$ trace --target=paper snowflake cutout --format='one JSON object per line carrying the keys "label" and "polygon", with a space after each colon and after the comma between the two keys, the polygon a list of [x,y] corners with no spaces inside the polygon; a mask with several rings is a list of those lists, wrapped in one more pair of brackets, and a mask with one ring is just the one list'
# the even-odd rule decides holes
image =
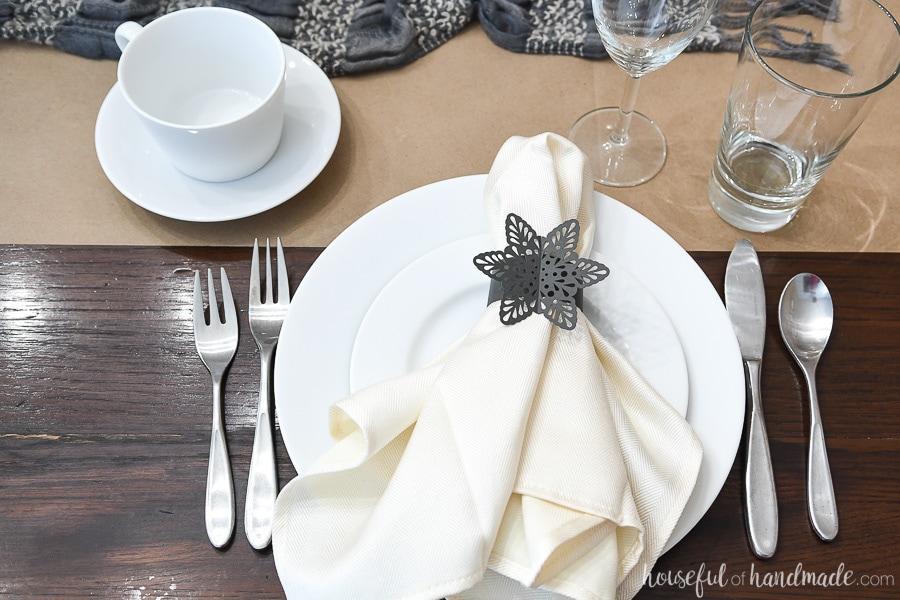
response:
{"label": "paper snowflake cutout", "polygon": [[481,271],[500,284],[502,288],[500,311],[501,323],[511,325],[523,320],[533,313],[542,314],[555,325],[568,330],[574,329],[577,319],[576,294],[582,289],[605,279],[609,274],[609,268],[594,260],[579,257],[575,251],[580,233],[580,224],[573,218],[556,227],[545,237],[539,236],[529,224],[516,214],[510,213],[506,220],[506,234],[508,246],[503,251],[488,251],[474,257],[474,264]]}

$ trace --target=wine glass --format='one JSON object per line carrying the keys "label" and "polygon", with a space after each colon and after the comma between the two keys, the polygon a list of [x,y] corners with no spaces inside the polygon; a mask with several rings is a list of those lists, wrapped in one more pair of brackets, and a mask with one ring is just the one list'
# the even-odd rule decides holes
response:
{"label": "wine glass", "polygon": [[716,0],[592,0],[594,19],[604,46],[612,60],[629,75],[619,107],[599,108],[584,115],[574,124],[569,137],[589,157],[596,182],[617,187],[633,186],[648,181],[660,171],[666,159],[666,141],[658,126],[646,116],[634,111],[641,77],[667,64],[680,54],[708,21]]}

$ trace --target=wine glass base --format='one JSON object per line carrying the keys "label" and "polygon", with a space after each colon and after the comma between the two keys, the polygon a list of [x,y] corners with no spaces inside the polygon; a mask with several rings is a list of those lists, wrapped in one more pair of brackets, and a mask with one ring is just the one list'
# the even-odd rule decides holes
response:
{"label": "wine glass base", "polygon": [[589,158],[595,182],[614,187],[629,187],[643,183],[654,177],[662,168],[666,159],[666,141],[659,127],[650,119],[641,113],[633,112],[628,130],[628,134],[624,143],[612,141],[611,136],[621,115],[618,107],[608,107],[594,110],[581,117],[571,128],[569,137]]}

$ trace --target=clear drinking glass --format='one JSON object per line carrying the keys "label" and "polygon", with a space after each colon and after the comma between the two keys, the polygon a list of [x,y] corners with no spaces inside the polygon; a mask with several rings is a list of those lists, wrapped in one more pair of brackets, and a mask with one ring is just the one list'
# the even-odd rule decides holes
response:
{"label": "clear drinking glass", "polygon": [[869,113],[879,92],[900,74],[900,25],[881,4],[873,0],[820,0],[805,6],[785,0],[760,0],[750,13],[729,95],[718,150],[708,188],[709,201],[719,216],[739,229],[756,232],[774,231],[790,222],[812,190]]}
{"label": "clear drinking glass", "polygon": [[619,187],[634,186],[650,179],[660,171],[666,159],[666,141],[658,126],[646,116],[634,111],[641,77],[667,64],[683,51],[709,19],[716,0],[592,0],[593,14],[602,42],[613,61],[629,75],[619,107],[599,108],[584,115],[573,125],[569,136],[590,159],[596,182]]}

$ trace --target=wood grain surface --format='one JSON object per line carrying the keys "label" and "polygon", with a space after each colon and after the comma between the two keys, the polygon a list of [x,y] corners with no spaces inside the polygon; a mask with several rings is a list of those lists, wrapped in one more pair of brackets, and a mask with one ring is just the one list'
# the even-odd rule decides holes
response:
{"label": "wood grain surface", "polygon": [[[271,551],[254,552],[243,535],[243,507],[257,399],[258,353],[247,323],[247,286],[251,248],[209,248],[0,246],[0,598],[283,598]],[[762,387],[781,515],[779,549],[771,561],[755,560],[747,545],[743,524],[741,451],[718,499],[698,526],[657,564],[639,599],[738,598],[900,598],[900,468],[900,254],[765,254],[761,256],[769,310]],[[204,532],[203,505],[211,416],[211,382],[194,349],[191,319],[192,270],[225,266],[239,309],[241,340],[225,385],[226,423],[236,491],[238,520],[234,542],[220,551],[211,547]],[[840,534],[830,545],[818,541],[808,522],[805,498],[805,459],[809,419],[804,382],[777,333],[776,306],[783,285],[802,270],[819,274],[833,293],[836,315],[834,332],[819,369],[819,395],[840,515]],[[721,294],[727,253],[702,251],[693,255]],[[296,286],[318,254],[318,249],[286,248],[292,287]],[[279,436],[277,450],[281,485],[296,475]]]}

